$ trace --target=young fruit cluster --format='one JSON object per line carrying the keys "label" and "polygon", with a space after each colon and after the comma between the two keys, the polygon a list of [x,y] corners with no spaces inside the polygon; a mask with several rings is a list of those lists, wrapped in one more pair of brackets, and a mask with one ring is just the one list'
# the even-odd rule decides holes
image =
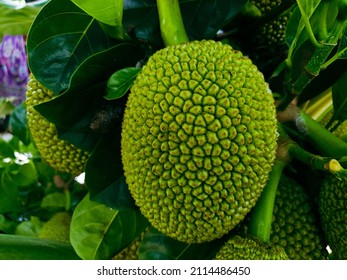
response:
{"label": "young fruit cluster", "polygon": [[260,241],[250,236],[243,236],[235,235],[228,240],[219,250],[215,257],[216,260],[288,260],[288,257],[285,251],[281,246],[269,244],[264,244]]}
{"label": "young fruit cluster", "polygon": [[329,245],[332,250],[333,258],[343,260],[347,260],[347,230],[346,232],[347,224],[347,179],[345,178],[340,179],[332,175],[325,177],[320,191],[319,200],[319,210],[324,231]]}
{"label": "young fruit cluster", "polygon": [[327,253],[326,246],[320,226],[319,218],[314,211],[314,206],[308,195],[299,183],[287,175],[283,174],[277,188],[272,225],[272,229],[270,241],[274,244],[278,245],[284,248],[289,258],[294,260],[327,259]]}
{"label": "young fruit cluster", "polygon": [[51,166],[59,171],[69,173],[73,175],[80,175],[84,170],[85,164],[88,158],[88,153],[77,148],[73,145],[64,140],[59,139],[55,125],[43,117],[35,108],[36,105],[52,100],[55,96],[53,92],[45,87],[37,81],[35,77],[31,74],[27,85],[26,100],[28,124],[34,142],[43,159]]}

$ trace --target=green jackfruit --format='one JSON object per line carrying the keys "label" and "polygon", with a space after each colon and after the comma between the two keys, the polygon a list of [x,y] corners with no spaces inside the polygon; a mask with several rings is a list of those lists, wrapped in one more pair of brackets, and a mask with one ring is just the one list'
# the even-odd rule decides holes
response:
{"label": "green jackfruit", "polygon": [[143,236],[142,234],[141,236],[135,239],[131,244],[116,255],[111,259],[115,260],[138,260],[139,255],[138,252],[139,247]]}
{"label": "green jackfruit", "polygon": [[308,196],[300,184],[289,177],[283,174],[277,188],[276,196],[273,213],[272,232],[271,231],[270,241],[274,244],[281,246],[284,248],[289,258],[295,260],[326,259],[327,255],[326,245],[323,239],[323,234],[320,228],[319,222]]}
{"label": "green jackfruit", "polygon": [[45,223],[39,233],[38,237],[48,239],[65,242],[69,242],[70,227],[71,219],[71,214],[66,212],[59,212],[52,216],[52,218]]}
{"label": "green jackfruit", "polygon": [[332,175],[328,175],[324,180],[320,191],[319,200],[319,210],[324,231],[329,245],[332,251],[334,258],[338,259],[347,260],[347,179],[345,178],[340,179]]}
{"label": "green jackfruit", "polygon": [[220,237],[236,226],[254,206],[265,185],[274,161],[277,145],[277,122],[273,96],[262,75],[249,59],[227,45],[212,41],[195,41],[189,43],[167,47],[156,52],[142,69],[132,87],[127,103],[122,126],[122,159],[127,183],[136,203],[144,215],[157,230],[177,240],[189,243],[198,243],[212,240]]}
{"label": "green jackfruit", "polygon": [[[337,127],[337,128],[332,131],[333,134],[340,138],[345,139],[347,138],[347,120],[343,120]],[[324,116],[320,122],[323,126],[326,126],[328,124],[334,113],[334,111],[332,110]],[[338,123],[338,121],[334,121],[331,125],[330,127],[333,127],[337,125]]]}
{"label": "green jackfruit", "polygon": [[214,259],[217,260],[288,260],[288,256],[282,247],[269,243],[265,244],[258,240],[250,236],[243,236],[235,235],[228,240],[220,249],[217,253]]}
{"label": "green jackfruit", "polygon": [[73,175],[78,175],[83,172],[86,161],[88,157],[88,153],[77,148],[73,145],[63,140],[58,139],[58,134],[54,124],[47,121],[39,112],[35,110],[34,106],[51,100],[54,98],[54,93],[46,88],[36,80],[34,76],[31,73],[27,86],[26,99],[27,111],[28,125],[34,141],[43,159],[51,166],[59,171],[70,173]]}

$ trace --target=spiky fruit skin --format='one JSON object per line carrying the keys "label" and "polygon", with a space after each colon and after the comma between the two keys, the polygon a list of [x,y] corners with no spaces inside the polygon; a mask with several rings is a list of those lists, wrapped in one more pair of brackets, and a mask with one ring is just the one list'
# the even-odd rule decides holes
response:
{"label": "spiky fruit skin", "polygon": [[324,179],[320,192],[319,199],[319,210],[324,231],[329,245],[332,251],[334,258],[343,260],[347,260],[347,179],[343,178],[339,179],[334,176],[330,175]]}
{"label": "spiky fruit skin", "polygon": [[317,216],[313,211],[313,207],[308,196],[301,185],[300,185],[293,179],[283,174],[277,188],[276,196],[273,213],[272,230],[270,240],[272,243],[283,247],[288,255],[289,259],[296,260],[327,259],[327,254],[326,245],[324,241]]}
{"label": "spiky fruit skin", "polygon": [[136,203],[144,215],[156,229],[169,236],[183,242],[192,243],[206,242],[220,237],[236,226],[254,206],[264,187],[273,164],[277,145],[277,122],[273,97],[262,75],[249,59],[227,45],[212,41],[195,41],[189,43],[167,47],[155,53],[137,76],[128,99],[122,126],[122,159],[127,183]]}
{"label": "spiky fruit skin", "polygon": [[55,125],[46,120],[39,112],[35,110],[34,106],[51,100],[55,97],[54,93],[46,88],[36,80],[34,76],[31,74],[27,85],[26,100],[28,124],[32,137],[37,148],[43,159],[52,167],[59,171],[70,173],[73,175],[78,175],[83,172],[86,161],[88,157],[88,153],[63,140],[58,139],[58,134]]}
{"label": "spiky fruit skin", "polygon": [[[342,122],[336,129],[332,131],[333,134],[340,138],[341,138],[345,139],[347,136],[347,120],[343,121]],[[320,122],[323,126],[326,126],[328,124],[334,113],[333,109],[332,111],[328,112]],[[331,127],[334,127],[337,123],[337,121],[334,121],[331,125]]]}
{"label": "spiky fruit skin", "polygon": [[288,256],[282,247],[269,243],[265,244],[258,240],[249,236],[243,236],[235,235],[228,240],[220,249],[216,255],[214,259],[217,260],[288,260]]}
{"label": "spiky fruit skin", "polygon": [[52,218],[45,223],[39,233],[38,237],[53,240],[65,242],[69,242],[70,227],[71,219],[71,214],[67,212],[59,212],[52,216]]}
{"label": "spiky fruit skin", "polygon": [[139,254],[138,256],[138,251],[142,238],[140,237],[138,238],[136,238],[129,246],[124,249],[119,253],[112,258],[114,260],[138,260]]}

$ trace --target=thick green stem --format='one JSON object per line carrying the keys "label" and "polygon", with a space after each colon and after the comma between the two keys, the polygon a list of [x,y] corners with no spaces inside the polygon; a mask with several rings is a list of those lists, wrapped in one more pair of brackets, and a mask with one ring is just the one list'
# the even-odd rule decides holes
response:
{"label": "thick green stem", "polygon": [[189,42],[189,38],[186,32],[182,18],[180,10],[179,1],[177,0],[157,0],[157,4],[159,16],[160,23],[161,35],[165,45],[166,46],[174,45]]}
{"label": "thick green stem", "polygon": [[256,237],[266,244],[270,241],[271,225],[272,221],[275,198],[278,184],[282,174],[283,170],[287,163],[278,159],[273,166],[269,179],[260,197],[251,213],[248,231],[249,234]]}
{"label": "thick green stem", "polygon": [[336,157],[341,157],[347,155],[347,143],[342,140],[333,134],[328,130],[302,111],[300,111],[295,120],[295,123],[297,127],[306,137],[309,141],[323,156]]}
{"label": "thick green stem", "polygon": [[290,159],[295,159],[300,161],[307,165],[310,168],[327,172],[329,172],[337,177],[347,177],[347,170],[342,167],[341,162],[342,164],[347,161],[347,157],[341,157],[338,162],[335,158],[329,157],[325,157],[311,153],[303,148],[289,137],[284,128],[283,125],[279,125],[278,130],[280,137],[279,144],[282,151],[288,155]]}

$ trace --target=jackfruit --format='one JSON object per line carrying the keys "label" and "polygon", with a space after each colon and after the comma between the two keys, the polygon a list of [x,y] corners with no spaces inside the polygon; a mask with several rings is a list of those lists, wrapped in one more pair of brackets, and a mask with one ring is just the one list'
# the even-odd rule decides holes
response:
{"label": "jackfruit", "polygon": [[347,260],[347,178],[342,178],[340,179],[332,175],[328,175],[323,181],[320,191],[319,198],[319,211],[321,218],[323,228],[330,248],[335,259]]}
{"label": "jackfruit", "polygon": [[70,232],[71,214],[67,212],[59,212],[55,214],[54,214],[51,219],[46,222],[39,233],[38,237],[53,240],[65,242],[69,242],[70,238],[69,239]]}
{"label": "jackfruit", "polygon": [[117,254],[111,259],[115,260],[138,260],[139,256],[138,251],[143,235],[134,240],[130,245]]}
{"label": "jackfruit", "polygon": [[[337,126],[335,125],[339,125],[331,132],[335,135],[340,138],[345,139],[347,138],[347,120],[345,120],[338,124],[338,121],[334,121],[328,129]],[[332,117],[334,113],[334,111],[332,110],[324,116],[320,122],[320,124],[326,127]]]}
{"label": "jackfruit", "polygon": [[314,207],[302,186],[298,184],[295,180],[283,174],[279,183],[277,189],[273,213],[272,229],[270,239],[272,243],[283,247],[290,259],[295,260],[326,259],[328,254],[317,215],[314,212]]}
{"label": "jackfruit", "polygon": [[142,213],[158,231],[182,242],[195,243],[210,241],[222,236],[236,226],[242,220],[255,204],[265,185],[274,161],[277,145],[277,123],[273,96],[262,74],[251,61],[240,52],[219,42],[203,40],[170,46],[160,50],[151,56],[136,78],[128,97],[122,125],[121,146],[122,158],[126,180],[130,191]]}
{"label": "jackfruit", "polygon": [[44,118],[39,112],[35,110],[34,106],[51,100],[54,98],[54,93],[50,90],[46,88],[40,83],[36,79],[32,74],[29,75],[29,81],[27,85],[26,100],[28,124],[33,140],[36,145],[39,152],[44,160],[52,167],[59,171],[70,173],[73,175],[78,175],[83,172],[86,161],[88,157],[88,153],[63,140],[58,139],[58,134],[55,125]]}
{"label": "jackfruit", "polygon": [[288,257],[284,249],[280,246],[269,243],[265,244],[259,240],[251,236],[247,236],[234,235],[220,248],[216,255],[214,259],[217,260],[288,260]]}

